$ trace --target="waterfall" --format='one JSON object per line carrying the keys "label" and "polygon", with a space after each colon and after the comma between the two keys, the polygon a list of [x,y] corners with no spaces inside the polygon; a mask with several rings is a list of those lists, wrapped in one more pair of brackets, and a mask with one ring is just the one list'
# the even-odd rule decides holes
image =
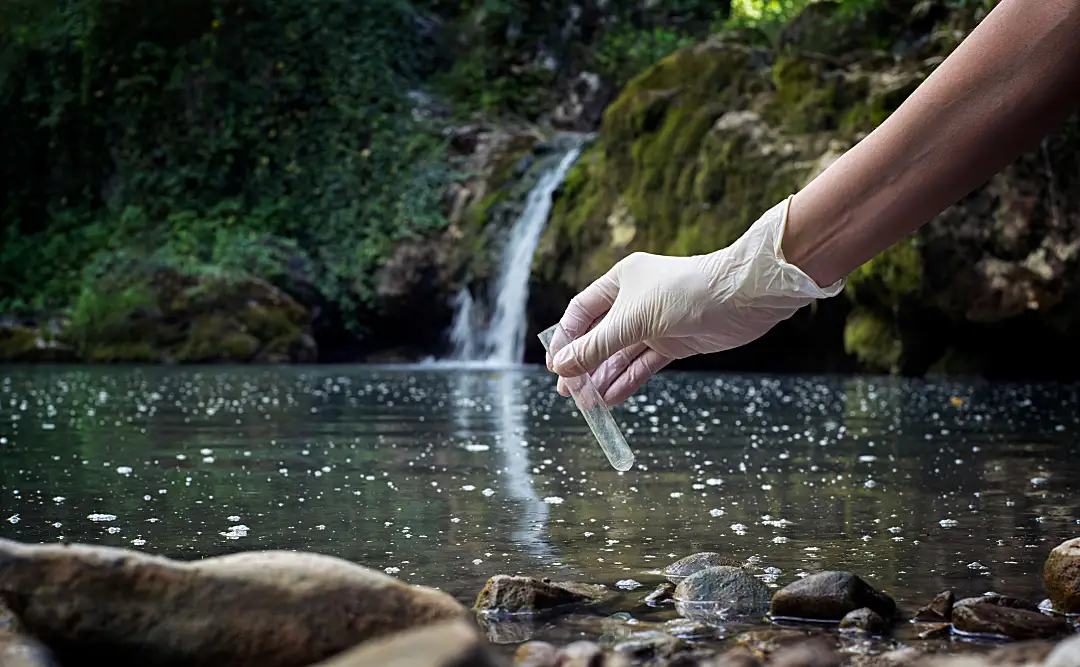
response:
{"label": "waterfall", "polygon": [[490,319],[485,324],[471,293],[465,287],[454,300],[455,315],[450,332],[452,350],[451,359],[456,361],[479,362],[494,366],[516,365],[522,363],[527,333],[527,307],[532,261],[552,208],[552,195],[581,153],[584,139],[575,137],[558,161],[545,171],[528,194],[523,211],[511,229],[502,252],[497,278],[493,287],[492,299],[495,304]]}

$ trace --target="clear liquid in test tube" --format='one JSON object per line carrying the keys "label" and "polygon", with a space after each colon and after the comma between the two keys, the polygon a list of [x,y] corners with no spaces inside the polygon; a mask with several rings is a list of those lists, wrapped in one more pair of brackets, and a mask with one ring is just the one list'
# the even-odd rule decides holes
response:
{"label": "clear liquid in test tube", "polygon": [[[566,378],[565,381],[577,407],[582,414],[613,468],[620,471],[628,471],[633,467],[635,457],[589,374],[573,378]],[[538,336],[548,353],[554,357],[570,340],[560,325],[557,324],[541,332]]]}

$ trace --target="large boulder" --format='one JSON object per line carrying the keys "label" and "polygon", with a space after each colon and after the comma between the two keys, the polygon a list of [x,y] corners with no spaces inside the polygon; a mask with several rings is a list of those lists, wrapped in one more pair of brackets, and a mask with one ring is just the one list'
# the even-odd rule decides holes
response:
{"label": "large boulder", "polygon": [[62,664],[165,665],[194,664],[210,667],[303,667],[329,658],[366,641],[431,624],[468,618],[468,611],[447,594],[433,589],[407,585],[389,576],[337,558],[311,553],[277,552],[245,552],[185,563],[123,549],[74,545],[26,545],[0,539],[0,601],[6,603],[32,635],[57,652]]}

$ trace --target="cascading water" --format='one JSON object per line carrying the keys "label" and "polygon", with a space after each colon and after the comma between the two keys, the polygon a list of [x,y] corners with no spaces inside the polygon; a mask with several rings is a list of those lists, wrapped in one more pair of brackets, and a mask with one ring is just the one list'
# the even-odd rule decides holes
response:
{"label": "cascading water", "polygon": [[557,162],[543,174],[529,193],[523,210],[510,232],[502,253],[498,274],[492,294],[494,305],[492,316],[486,324],[482,321],[472,295],[466,287],[455,298],[455,317],[450,331],[451,359],[455,361],[476,362],[494,366],[515,365],[522,363],[527,332],[527,307],[532,260],[552,208],[552,195],[581,153],[584,137],[574,137]]}

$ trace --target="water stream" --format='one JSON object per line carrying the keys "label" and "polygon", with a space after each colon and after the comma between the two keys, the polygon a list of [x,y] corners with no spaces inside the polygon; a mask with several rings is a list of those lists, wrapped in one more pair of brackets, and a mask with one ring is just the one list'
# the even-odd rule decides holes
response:
{"label": "water stream", "polygon": [[493,286],[491,298],[493,306],[490,318],[485,322],[471,293],[465,288],[456,296],[454,320],[450,332],[452,351],[450,357],[452,361],[477,363],[490,366],[507,366],[520,364],[523,358],[527,331],[527,305],[533,256],[548,220],[553,203],[552,195],[580,155],[585,138],[577,135],[568,135],[562,141],[563,147],[557,158],[540,177],[528,195],[522,212],[510,231],[502,251],[498,274]]}

